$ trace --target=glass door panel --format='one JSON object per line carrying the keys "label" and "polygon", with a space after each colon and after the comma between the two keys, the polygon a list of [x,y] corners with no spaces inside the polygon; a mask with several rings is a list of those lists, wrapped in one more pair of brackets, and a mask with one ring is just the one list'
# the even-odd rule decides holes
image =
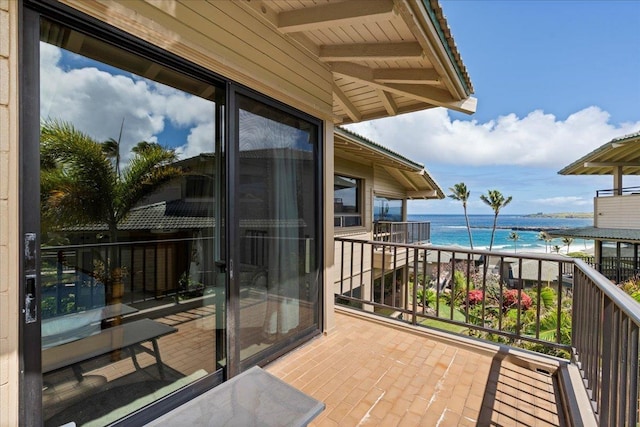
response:
{"label": "glass door panel", "polygon": [[218,370],[224,362],[225,294],[224,208],[223,189],[225,185],[223,146],[224,89],[207,82],[192,78],[137,55],[45,19],[41,23],[40,63],[41,85],[40,202],[42,243],[41,282],[43,401],[44,425],[62,425],[66,423],[106,425]]}
{"label": "glass door panel", "polygon": [[258,360],[261,355],[292,339],[295,335],[318,326],[318,241],[319,207],[317,195],[318,126],[272,106],[238,94],[239,174],[236,196],[238,209],[239,265],[236,269],[239,273],[239,329],[240,361]]}

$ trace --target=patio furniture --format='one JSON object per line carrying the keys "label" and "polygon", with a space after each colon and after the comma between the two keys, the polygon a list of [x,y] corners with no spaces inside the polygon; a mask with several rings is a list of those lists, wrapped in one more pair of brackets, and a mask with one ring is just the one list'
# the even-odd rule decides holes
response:
{"label": "patio furniture", "polygon": [[99,333],[102,329],[101,324],[117,317],[135,313],[138,309],[121,303],[94,309],[72,313],[61,316],[44,319],[42,321],[42,333],[41,337],[42,347],[44,349],[80,339]]}
{"label": "patio furniture", "polygon": [[[60,345],[43,349],[42,354],[42,372],[45,373],[69,367],[73,369],[78,381],[82,381],[82,372],[80,368],[81,363],[119,349],[125,349],[129,351],[136,369],[140,369],[136,356],[137,349],[147,352],[155,357],[161,377],[165,377],[157,341],[161,337],[176,332],[177,328],[149,319],[142,319],[132,322],[126,323],[102,330],[99,333]],[[152,342],[153,350],[141,345],[145,342]]]}

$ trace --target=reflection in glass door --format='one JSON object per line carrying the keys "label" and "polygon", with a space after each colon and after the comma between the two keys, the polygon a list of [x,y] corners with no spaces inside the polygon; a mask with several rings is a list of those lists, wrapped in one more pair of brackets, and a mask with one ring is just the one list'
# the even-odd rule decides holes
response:
{"label": "reflection in glass door", "polygon": [[41,139],[40,143],[41,279],[43,414],[45,424],[58,426],[66,423],[106,425],[222,368],[224,362],[225,294],[225,262],[223,219],[225,182],[223,148],[224,91],[218,86],[185,75],[97,39],[44,19],[41,24],[40,71]]}
{"label": "reflection in glass door", "polygon": [[238,217],[239,262],[235,269],[239,274],[235,281],[239,286],[239,357],[246,367],[250,361],[255,362],[293,340],[297,336],[318,327],[318,282],[319,278],[318,245],[319,204],[317,199],[318,125],[272,106],[239,94],[237,100],[239,175],[236,194]]}

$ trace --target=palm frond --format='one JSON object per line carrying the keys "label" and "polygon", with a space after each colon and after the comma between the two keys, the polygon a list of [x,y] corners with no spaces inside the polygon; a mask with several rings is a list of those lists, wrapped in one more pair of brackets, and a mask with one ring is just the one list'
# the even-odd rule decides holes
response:
{"label": "palm frond", "polygon": [[116,216],[118,220],[122,220],[134,205],[164,184],[174,178],[179,177],[182,173],[180,168],[170,165],[176,158],[175,151],[166,149],[156,144],[157,145],[150,145],[139,151],[129,162],[124,171],[118,187],[118,204],[116,207]]}
{"label": "palm frond", "polygon": [[116,176],[110,161],[105,155],[100,144],[86,134],[76,129],[70,124],[53,120],[45,120],[41,126],[41,158],[42,170],[41,197],[43,213],[51,225],[60,227],[69,225],[103,221],[108,223],[110,210],[108,201],[112,198]]}

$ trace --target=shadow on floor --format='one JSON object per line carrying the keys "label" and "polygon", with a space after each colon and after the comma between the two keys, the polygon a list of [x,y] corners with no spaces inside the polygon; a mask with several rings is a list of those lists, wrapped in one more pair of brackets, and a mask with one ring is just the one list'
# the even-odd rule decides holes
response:
{"label": "shadow on floor", "polygon": [[493,358],[477,423],[480,426],[509,426],[513,425],[526,426],[543,425],[563,427],[567,425],[564,419],[562,408],[556,398],[559,394],[556,375],[541,371],[537,371],[522,367],[508,361],[508,354],[506,350],[501,349]]}

